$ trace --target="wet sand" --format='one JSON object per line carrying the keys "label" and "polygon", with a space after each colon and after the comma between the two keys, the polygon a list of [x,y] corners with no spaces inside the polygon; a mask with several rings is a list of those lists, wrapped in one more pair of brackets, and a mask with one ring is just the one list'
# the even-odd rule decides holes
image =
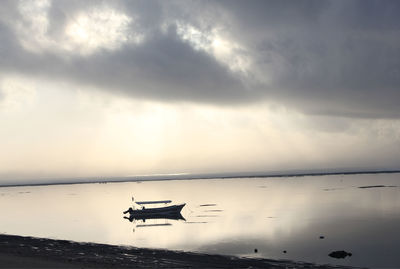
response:
{"label": "wet sand", "polygon": [[116,246],[103,244],[81,243],[69,241],[7,235],[0,234],[0,268],[251,268],[347,268],[342,266],[316,265],[310,263],[306,263],[287,261],[279,261],[266,259],[240,258],[231,256],[215,255],[155,249],[138,248],[125,246]]}

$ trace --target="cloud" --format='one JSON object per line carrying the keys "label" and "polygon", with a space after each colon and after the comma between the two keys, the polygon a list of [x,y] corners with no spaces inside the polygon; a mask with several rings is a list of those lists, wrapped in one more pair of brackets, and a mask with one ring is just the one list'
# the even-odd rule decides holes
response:
{"label": "cloud", "polygon": [[398,118],[400,114],[400,57],[399,18],[400,4],[396,1],[298,1],[294,2],[278,1],[254,1],[250,3],[241,1],[175,1],[171,2],[155,1],[113,2],[83,1],[6,1],[0,11],[0,55],[2,59],[0,70],[6,73],[22,73],[82,84],[139,99],[149,99],[166,102],[177,101],[230,105],[245,104],[261,101],[278,103],[310,114],[373,118]]}
{"label": "cloud", "polygon": [[283,1],[269,1],[259,5],[244,7],[242,3],[225,6],[233,10],[232,28],[237,30],[234,34],[246,42],[245,47],[251,47],[255,59],[254,70],[261,70],[256,77],[262,80],[263,73],[267,73],[270,79],[263,84],[263,92],[267,92],[275,98],[309,113],[316,114],[329,114],[349,116],[382,117],[399,117],[398,103],[400,75],[399,71],[400,63],[398,55],[400,40],[397,34],[400,24],[396,14],[400,8],[398,4],[390,2],[382,6],[380,2],[372,1],[363,2],[359,1],[346,2],[342,1],[325,2],[317,1],[299,1],[290,5]]}

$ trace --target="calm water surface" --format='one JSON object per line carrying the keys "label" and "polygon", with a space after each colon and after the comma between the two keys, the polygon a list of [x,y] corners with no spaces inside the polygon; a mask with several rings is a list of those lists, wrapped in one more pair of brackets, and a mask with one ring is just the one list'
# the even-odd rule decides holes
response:
{"label": "calm water surface", "polygon": [[[1,214],[0,233],[24,235],[142,247],[161,248],[212,253],[294,260],[312,262],[373,267],[400,267],[400,174],[382,174],[376,175],[323,176],[280,178],[258,178],[164,181],[24,187],[0,188],[0,210]],[[122,212],[131,206],[131,196],[138,200],[171,200],[175,203],[187,203],[181,212],[186,220],[142,220],[131,222],[123,218]],[[339,260],[327,256],[333,250],[347,250],[354,256]]]}

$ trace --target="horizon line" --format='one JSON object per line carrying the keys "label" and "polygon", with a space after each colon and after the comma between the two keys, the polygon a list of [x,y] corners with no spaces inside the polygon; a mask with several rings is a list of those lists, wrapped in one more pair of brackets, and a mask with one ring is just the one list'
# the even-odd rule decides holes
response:
{"label": "horizon line", "polygon": [[11,187],[36,186],[66,185],[85,184],[96,184],[119,183],[132,182],[155,181],[178,180],[191,180],[214,179],[226,179],[249,178],[267,178],[290,177],[319,176],[338,175],[374,174],[385,174],[400,173],[400,169],[385,169],[363,170],[341,170],[333,171],[334,169],[323,169],[319,170],[291,170],[292,172],[287,171],[261,172],[254,172],[210,173],[196,173],[192,174],[188,173],[178,173],[160,174],[144,175],[126,176],[104,177],[77,177],[74,182],[72,177],[70,180],[63,178],[67,181],[53,182],[43,182],[31,183],[23,182],[15,184],[0,184],[0,188]]}

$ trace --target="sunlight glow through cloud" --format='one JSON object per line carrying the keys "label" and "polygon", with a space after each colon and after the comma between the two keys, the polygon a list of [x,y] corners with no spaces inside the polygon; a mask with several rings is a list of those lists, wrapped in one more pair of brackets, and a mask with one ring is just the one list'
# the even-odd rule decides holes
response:
{"label": "sunlight glow through cloud", "polygon": [[[9,113],[0,113],[0,122],[3,128],[0,132],[0,140],[7,139],[8,143],[3,145],[0,154],[0,175],[14,171],[23,171],[31,174],[53,176],[61,175],[68,176],[125,175],[151,173],[201,172],[278,170],[282,169],[308,167],[328,167],[333,164],[345,167],[348,162],[353,163],[362,156],[371,156],[366,160],[372,164],[377,162],[390,163],[390,157],[398,154],[390,141],[400,143],[400,136],[392,137],[394,133],[399,133],[400,125],[389,121],[358,121],[345,128],[334,133],[319,128],[312,119],[298,112],[266,104],[229,108],[191,104],[169,104],[147,101],[137,101],[114,96],[94,89],[89,90],[81,87],[77,90],[71,91],[76,85],[60,84],[56,82],[43,81],[26,77],[10,76],[2,79],[1,87],[4,98],[0,102],[0,112],[7,108]],[[365,143],[372,146],[365,148]],[[353,150],[348,152],[350,146]],[[35,90],[40,86],[40,91]]]}
{"label": "sunlight glow through cloud", "polygon": [[191,25],[180,22],[176,23],[178,35],[184,40],[190,43],[194,49],[203,51],[214,56],[217,60],[227,66],[233,71],[240,72],[244,74],[250,69],[251,61],[246,52],[246,49],[236,42],[225,37],[223,29],[215,28],[208,31],[203,31]]}
{"label": "sunlight glow through cloud", "polygon": [[55,52],[60,51],[71,53],[79,53],[83,55],[89,55],[94,53],[101,49],[116,50],[126,43],[137,44],[141,43],[144,39],[144,34],[135,31],[130,27],[135,25],[135,19],[110,7],[104,6],[100,6],[94,7],[88,10],[79,11],[79,13],[68,16],[63,35],[53,36],[49,34],[49,30],[50,22],[48,17],[48,13],[52,3],[50,0],[36,0],[34,1],[20,1],[18,8],[23,20],[16,25],[18,36],[22,46],[26,49],[33,52],[38,52],[51,51]]}
{"label": "sunlight glow through cloud", "polygon": [[132,18],[124,14],[108,8],[101,9],[95,9],[89,12],[84,12],[79,14],[74,18],[70,22],[65,29],[65,33],[68,39],[71,43],[69,47],[70,50],[78,49],[84,54],[90,54],[101,48],[105,48],[111,50],[118,49],[123,44],[128,42],[137,43],[143,42],[144,35],[140,34],[131,33],[129,27],[134,22]]}

